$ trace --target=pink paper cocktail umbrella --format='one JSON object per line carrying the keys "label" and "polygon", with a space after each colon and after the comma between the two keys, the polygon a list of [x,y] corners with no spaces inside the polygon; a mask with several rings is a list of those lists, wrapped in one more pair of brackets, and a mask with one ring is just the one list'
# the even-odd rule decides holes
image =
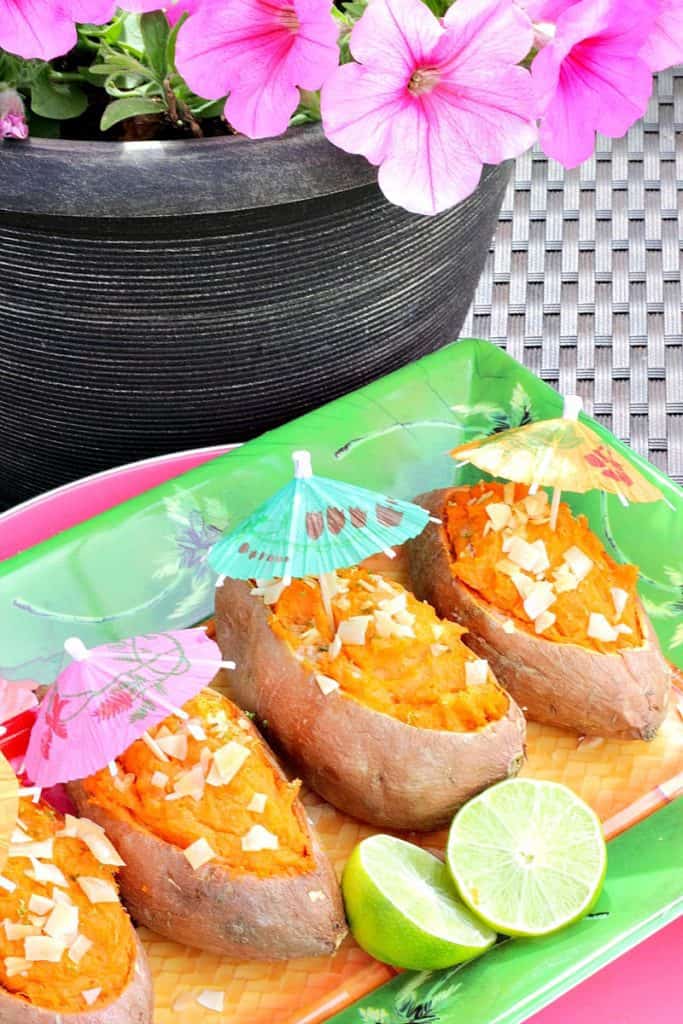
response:
{"label": "pink paper cocktail umbrella", "polygon": [[65,648],[73,659],[44,695],[32,730],[25,761],[25,773],[38,786],[47,787],[89,776],[109,764],[112,774],[116,772],[115,759],[136,740],[170,714],[188,718],[181,706],[210,682],[221,667],[234,668],[234,663],[223,661],[217,645],[199,628],[133,637],[87,650],[77,637],[66,641]]}

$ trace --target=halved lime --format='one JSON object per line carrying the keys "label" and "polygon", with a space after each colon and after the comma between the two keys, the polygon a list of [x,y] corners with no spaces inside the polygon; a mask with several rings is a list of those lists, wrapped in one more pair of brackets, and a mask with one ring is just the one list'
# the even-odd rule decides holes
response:
{"label": "halved lime", "polygon": [[366,839],[356,846],[344,870],[342,886],[347,915],[352,933],[359,945],[378,960],[403,968],[425,970],[447,967],[481,954],[495,942],[495,934],[473,916],[458,898],[446,867],[439,859],[410,843],[385,835],[376,835]]}
{"label": "halved lime", "polygon": [[580,919],[592,908],[600,893],[607,865],[607,854],[600,821],[590,807],[564,785],[533,779],[511,779],[491,787],[471,800],[457,813],[450,830],[447,851],[447,862],[461,898],[480,918],[497,931],[514,936],[538,936],[548,934]]}

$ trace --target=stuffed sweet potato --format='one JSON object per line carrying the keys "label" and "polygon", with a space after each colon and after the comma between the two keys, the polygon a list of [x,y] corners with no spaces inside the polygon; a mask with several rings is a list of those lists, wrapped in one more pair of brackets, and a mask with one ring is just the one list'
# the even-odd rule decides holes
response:
{"label": "stuffed sweet potato", "polygon": [[429,601],[441,615],[454,619],[468,630],[465,641],[479,656],[489,661],[498,678],[532,720],[573,729],[583,734],[620,738],[652,739],[666,712],[671,673],[636,591],[637,571],[634,566],[617,564],[607,553],[583,516],[574,517],[567,505],[561,503],[556,530],[550,530],[548,500],[544,491],[531,496],[523,485],[482,483],[475,486],[438,490],[416,498],[440,523],[429,523],[423,534],[407,545],[411,577],[415,593]]}
{"label": "stuffed sweet potato", "polygon": [[120,860],[102,832],[94,823],[67,817],[66,821],[49,807],[23,798],[0,888],[0,1021],[4,1024],[146,1024],[152,1021],[152,987],[146,957],[126,912],[119,901],[113,873]]}
{"label": "stuffed sweet potato", "polygon": [[234,959],[281,959],[332,954],[347,932],[337,879],[307,820],[298,796],[299,782],[289,782],[253,725],[238,708],[215,691],[205,690],[183,707],[190,717],[185,723],[172,716],[118,758],[116,778],[107,769],[68,788],[80,811],[102,825],[124,861],[119,877],[121,892],[134,919],[163,936]]}
{"label": "stuffed sweet potato", "polygon": [[267,722],[269,730],[309,785],[338,808],[375,826],[425,831],[445,825],[464,801],[491,783],[515,774],[523,761],[525,723],[519,709],[498,684],[485,663],[477,659],[461,642],[462,630],[452,623],[440,621],[429,606],[419,602],[398,584],[360,568],[338,572],[327,612],[318,581],[311,578],[263,588],[227,578],[216,592],[216,635],[222,650],[231,650],[238,666],[228,679],[234,700]]}

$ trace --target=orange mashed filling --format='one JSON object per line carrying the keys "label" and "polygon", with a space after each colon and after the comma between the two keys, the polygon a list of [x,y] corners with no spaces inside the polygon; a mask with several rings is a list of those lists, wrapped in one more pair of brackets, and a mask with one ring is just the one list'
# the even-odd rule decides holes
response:
{"label": "orange mashed filling", "polygon": [[[473,732],[506,715],[509,700],[489,671],[484,682],[467,686],[465,664],[477,658],[460,640],[465,631],[455,623],[440,620],[431,606],[419,601],[399,584],[357,567],[336,573],[340,589],[332,599],[334,629],[326,613],[317,579],[294,580],[283,592],[274,606],[269,627],[286,642],[296,657],[309,669],[336,682],[343,696],[413,726],[425,729]],[[331,646],[340,624],[356,617],[368,617],[364,643],[343,643],[338,653]],[[395,613],[393,618],[407,635],[380,636],[385,603],[405,605],[405,613]]]}
{"label": "orange mashed filling", "polygon": [[[160,734],[183,732],[187,737],[187,756],[181,760],[171,757],[166,762],[157,757],[142,739],[133,743],[117,761],[120,770],[119,783],[106,768],[85,780],[83,784],[90,798],[109,813],[182,849],[203,838],[207,841],[219,861],[235,875],[250,874],[265,877],[303,873],[313,870],[314,859],[309,840],[295,804],[300,786],[300,781],[288,782],[280,778],[265,757],[261,742],[252,732],[243,712],[218,692],[206,689],[183,706],[191,719],[201,722],[207,739],[198,740],[188,734],[185,724],[176,716],[171,716],[148,732],[156,740]],[[201,762],[202,750],[215,751],[232,740],[249,749],[249,755],[228,784],[215,786],[206,784],[198,801],[193,795],[167,800],[178,778]],[[242,840],[254,825],[260,825],[278,838],[278,848],[246,852],[242,847]],[[247,809],[255,794],[266,795],[265,808],[260,813]],[[164,773],[168,781],[162,789],[152,785],[154,773]]]}
{"label": "orange mashed filling", "polygon": [[[578,548],[594,565],[575,589],[556,593],[556,599],[549,609],[555,616],[555,622],[542,633],[543,638],[555,642],[573,643],[605,653],[623,648],[642,646],[644,639],[636,609],[638,569],[634,566],[615,562],[607,553],[598,537],[591,531],[585,515],[574,516],[568,505],[560,503],[556,531],[551,530],[548,515],[524,522],[528,489],[526,485],[482,482],[471,487],[454,489],[447,506],[444,524],[451,551],[453,575],[511,619],[516,626],[533,633],[534,625],[525,611],[523,598],[505,567],[510,555],[503,550],[505,534],[511,532],[531,543],[542,539],[550,566],[541,574],[543,580],[553,584],[557,578],[553,574],[563,566],[565,553],[572,547]],[[519,510],[520,518],[509,530],[494,530],[486,510],[488,505],[503,503],[506,497],[513,510]],[[622,623],[630,632],[621,632],[615,640],[607,642],[587,635],[590,613],[601,613],[612,627]],[[611,588],[621,589],[629,595],[621,616],[617,616]]]}
{"label": "orange mashed filling", "polygon": [[[76,881],[77,876],[97,877],[112,883],[115,869],[100,864],[80,839],[61,837],[54,839],[54,855],[51,862],[59,868],[68,882],[68,888],[62,888],[79,911],[79,932],[93,944],[77,965],[65,951],[58,963],[39,961],[29,963],[25,974],[8,975],[6,957],[24,958],[24,939],[8,940],[4,922],[23,925],[40,924],[39,919],[28,909],[31,896],[52,897],[54,885],[34,882],[24,873],[33,867],[28,857],[14,856],[7,859],[2,876],[17,886],[12,893],[0,888],[0,985],[19,1000],[40,1008],[66,1014],[100,1009],[116,999],[127,985],[134,969],[135,947],[131,922],[120,903],[91,903]],[[21,798],[19,816],[32,840],[41,841],[55,836],[64,826],[63,818],[45,804],[34,805],[29,799]],[[90,1007],[81,993],[102,989],[94,1003]]]}

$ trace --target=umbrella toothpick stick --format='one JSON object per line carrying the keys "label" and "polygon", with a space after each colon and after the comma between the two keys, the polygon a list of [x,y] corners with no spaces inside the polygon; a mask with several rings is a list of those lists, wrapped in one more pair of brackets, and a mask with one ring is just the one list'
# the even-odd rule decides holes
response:
{"label": "umbrella toothpick stick", "polygon": [[[582,409],[583,403],[581,397],[577,395],[568,395],[564,397],[563,415],[563,419],[576,421]],[[550,526],[552,532],[556,530],[559,509],[561,496],[561,487],[554,487],[552,497],[551,507]],[[549,449],[549,453],[552,454],[552,449]]]}
{"label": "umbrella toothpick stick", "polygon": [[556,529],[561,496],[561,488],[555,487],[553,490],[551,505],[550,520],[550,527],[553,533]]}

